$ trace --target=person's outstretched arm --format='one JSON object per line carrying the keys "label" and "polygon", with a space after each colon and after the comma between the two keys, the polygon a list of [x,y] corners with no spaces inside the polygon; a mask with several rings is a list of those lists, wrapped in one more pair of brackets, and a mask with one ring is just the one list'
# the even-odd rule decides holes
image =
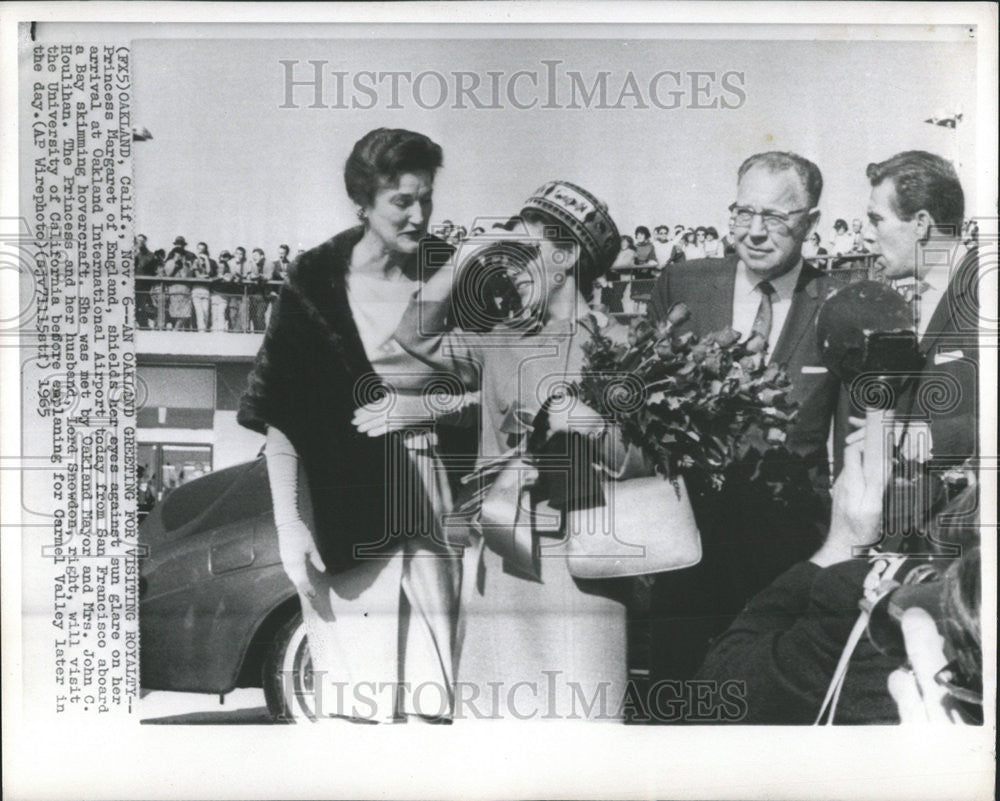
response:
{"label": "person's outstretched arm", "polygon": [[439,371],[456,376],[462,383],[467,392],[480,389],[480,359],[475,345],[478,334],[453,330],[450,319],[452,289],[458,279],[458,274],[453,261],[448,261],[413,296],[395,332],[395,340],[411,355]]}
{"label": "person's outstretched arm", "polygon": [[310,577],[308,562],[319,572],[325,572],[326,567],[318,551],[313,533],[303,518],[300,503],[300,494],[308,491],[308,487],[300,486],[299,471],[299,457],[293,445],[283,433],[273,426],[269,426],[267,434],[265,451],[275,524],[278,536],[280,558],[286,573],[299,592],[309,598],[315,597],[317,590]]}

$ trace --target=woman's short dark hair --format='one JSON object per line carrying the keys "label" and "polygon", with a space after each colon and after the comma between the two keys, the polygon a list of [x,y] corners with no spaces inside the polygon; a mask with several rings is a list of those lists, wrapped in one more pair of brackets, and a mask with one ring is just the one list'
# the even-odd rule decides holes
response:
{"label": "woman's short dark hair", "polygon": [[650,231],[646,226],[639,225],[635,230],[635,235],[637,236],[643,233],[648,239],[651,236]]}
{"label": "woman's short dark hair", "polygon": [[839,218],[834,222],[833,227],[835,231],[848,231],[848,225],[846,220]]}
{"label": "woman's short dark hair", "polygon": [[425,135],[403,129],[378,128],[369,132],[356,143],[345,165],[344,178],[347,193],[351,200],[363,207],[371,207],[377,190],[387,183],[394,183],[401,174],[408,172],[427,171],[433,176],[443,163],[442,148]]}
{"label": "woman's short dark hair", "polygon": [[951,235],[958,236],[964,215],[964,194],[957,174],[952,164],[941,157],[925,151],[908,151],[897,154],[884,162],[868,164],[867,175],[873,187],[880,185],[885,179],[890,179],[895,189],[894,209],[902,220],[910,220],[922,209],[929,213],[938,227],[951,227]]}
{"label": "woman's short dark hair", "polygon": [[519,220],[525,223],[534,223],[543,226],[546,238],[556,242],[575,242],[578,246],[579,255],[574,273],[578,290],[586,297],[590,297],[594,283],[600,275],[598,267],[590,256],[584,244],[574,234],[571,229],[549,214],[535,209],[525,209],[519,216],[512,219],[508,226],[516,225]]}
{"label": "woman's short dark hair", "polygon": [[631,236],[627,235],[622,235],[620,240],[627,243],[629,249],[635,249],[634,240]]}
{"label": "woman's short dark hair", "polygon": [[708,226],[705,230],[706,235],[714,239],[718,239],[719,235],[717,229],[712,226]]}

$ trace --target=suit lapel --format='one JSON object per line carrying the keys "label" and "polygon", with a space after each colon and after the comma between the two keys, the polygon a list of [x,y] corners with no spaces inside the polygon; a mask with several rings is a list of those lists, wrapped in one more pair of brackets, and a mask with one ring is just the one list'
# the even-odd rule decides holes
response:
{"label": "suit lapel", "polygon": [[701,335],[732,327],[733,301],[737,263],[736,257],[731,257],[721,263],[714,273],[710,281],[703,281],[701,285],[704,296],[698,313],[702,319],[696,319],[697,327]]}
{"label": "suit lapel", "polygon": [[769,361],[778,364],[788,363],[798,344],[807,331],[813,331],[813,321],[822,301],[819,295],[817,276],[814,275],[804,266],[793,294],[792,303],[780,335]]}
{"label": "suit lapel", "polygon": [[[938,339],[943,335],[961,332],[964,325],[974,325],[972,321],[978,313],[978,300],[972,290],[974,283],[978,278],[978,259],[970,256],[959,266],[931,317],[924,335],[920,342],[920,351],[929,358],[933,352]],[[968,310],[968,316],[961,313],[962,309]],[[970,317],[968,321],[961,319],[966,316]]]}

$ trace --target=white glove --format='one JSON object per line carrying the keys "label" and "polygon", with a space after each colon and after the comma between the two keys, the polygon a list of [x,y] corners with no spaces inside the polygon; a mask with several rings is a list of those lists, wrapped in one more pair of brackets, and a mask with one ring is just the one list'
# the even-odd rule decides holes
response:
{"label": "white glove", "polygon": [[301,517],[298,504],[298,493],[307,489],[298,487],[298,471],[299,459],[293,445],[282,432],[272,426],[268,430],[265,452],[281,561],[287,575],[301,595],[311,599],[317,597],[318,589],[313,582],[307,565],[311,562],[316,571],[325,572],[326,567],[318,551],[313,534]]}

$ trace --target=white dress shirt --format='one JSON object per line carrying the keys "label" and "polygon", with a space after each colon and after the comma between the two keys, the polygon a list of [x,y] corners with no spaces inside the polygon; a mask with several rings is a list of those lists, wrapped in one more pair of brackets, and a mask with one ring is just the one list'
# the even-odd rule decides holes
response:
{"label": "white dress shirt", "polygon": [[[761,280],[740,261],[737,266],[733,302],[732,326],[745,339],[749,336],[761,301],[761,293],[758,286]],[[768,356],[772,355],[789,312],[795,287],[801,274],[802,264],[801,258],[794,268],[781,276],[770,280],[775,292],[772,296],[772,323],[768,345]]]}
{"label": "white dress shirt", "polygon": [[917,287],[924,287],[919,291],[918,300],[914,303],[917,320],[916,328],[918,336],[922,339],[926,332],[930,321],[943,298],[947,289],[950,277],[949,270],[949,264],[934,265],[922,279],[905,279],[895,282],[894,286],[897,290],[906,292],[910,286],[915,291]]}

